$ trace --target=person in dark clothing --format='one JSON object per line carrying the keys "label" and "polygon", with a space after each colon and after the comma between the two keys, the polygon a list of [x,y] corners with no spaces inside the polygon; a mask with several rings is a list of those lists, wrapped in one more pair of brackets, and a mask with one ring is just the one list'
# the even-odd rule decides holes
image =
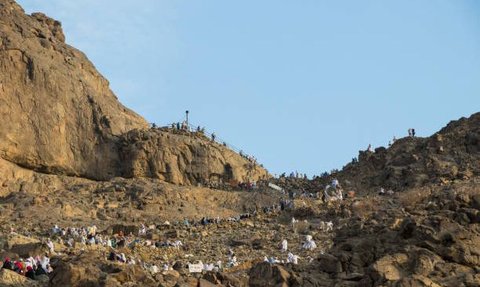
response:
{"label": "person in dark clothing", "polygon": [[44,275],[48,275],[46,271],[44,270],[42,266],[38,266],[36,270],[35,271],[35,275],[37,276]]}
{"label": "person in dark clothing", "polygon": [[10,258],[7,257],[3,263],[3,269],[13,270],[14,266],[13,267],[13,263],[10,259]]}
{"label": "person in dark clothing", "polygon": [[411,130],[412,136],[413,137],[415,137],[415,129],[412,128]]}
{"label": "person in dark clothing", "polygon": [[117,260],[116,259],[116,255],[115,252],[112,251],[109,253],[108,260],[113,261]]}
{"label": "person in dark clothing", "polygon": [[280,207],[281,211],[284,211],[285,209],[285,201],[283,200],[281,201],[280,202]]}
{"label": "person in dark clothing", "polygon": [[116,243],[117,248],[118,247],[125,247],[126,241],[125,243],[125,239],[122,239],[120,240]]}
{"label": "person in dark clothing", "polygon": [[27,271],[25,275],[25,276],[33,280],[37,279],[36,278],[35,272],[34,271],[32,267],[30,266],[27,267]]}

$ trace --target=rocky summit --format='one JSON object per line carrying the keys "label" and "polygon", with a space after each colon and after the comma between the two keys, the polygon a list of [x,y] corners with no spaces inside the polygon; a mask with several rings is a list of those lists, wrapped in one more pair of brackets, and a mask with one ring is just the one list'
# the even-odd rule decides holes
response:
{"label": "rocky summit", "polygon": [[61,23],[41,13],[28,14],[13,0],[0,0],[0,111],[3,121],[0,129],[0,286],[175,286],[179,287],[216,286],[390,286],[395,287],[480,286],[480,164],[480,113],[453,122],[429,138],[411,136],[398,139],[389,146],[363,151],[342,169],[310,179],[294,174],[274,178],[252,157],[236,152],[201,129],[193,129],[186,125],[151,126],[140,116],[122,105],[111,91],[107,80],[101,76],[83,53],[66,44]]}
{"label": "rocky summit", "polygon": [[148,124],[144,119],[121,104],[110,89],[108,81],[100,75],[83,53],[65,43],[65,37],[60,23],[40,13],[26,15],[21,7],[13,1],[1,0],[0,5],[0,87],[1,96],[0,113],[3,120],[0,130],[0,158],[22,167],[44,173],[74,176],[98,180],[110,179],[118,176],[129,177],[151,177],[182,184],[196,184],[200,182],[231,180],[244,181],[247,176],[253,180],[267,176],[266,171],[258,166],[251,166],[249,161],[221,145],[213,145],[199,137],[190,135],[148,130]]}

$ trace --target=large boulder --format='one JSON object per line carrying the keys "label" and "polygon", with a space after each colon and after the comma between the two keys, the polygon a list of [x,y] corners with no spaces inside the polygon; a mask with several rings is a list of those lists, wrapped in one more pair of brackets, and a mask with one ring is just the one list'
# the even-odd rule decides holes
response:
{"label": "large boulder", "polygon": [[12,246],[8,251],[19,255],[20,257],[25,258],[36,256],[42,254],[48,250],[46,246],[43,244],[39,242],[36,243],[18,244]]}
{"label": "large boulder", "polygon": [[104,259],[102,254],[94,251],[89,251],[82,254],[74,256],[58,258],[53,258],[51,262],[54,270],[50,277],[50,286],[80,287],[115,286],[130,286],[134,283],[140,286],[157,286],[157,284],[150,274],[138,265],[131,265],[109,262]]}
{"label": "large boulder", "polygon": [[176,286],[180,278],[180,274],[178,271],[174,270],[167,270],[169,271],[164,271],[161,273],[162,277],[162,280],[160,280],[163,286],[168,287],[172,286],[170,287]]}
{"label": "large boulder", "polygon": [[0,287],[38,287],[45,286],[40,282],[34,281],[24,276],[12,271],[4,269],[0,269]]}
{"label": "large boulder", "polygon": [[289,282],[291,275],[285,268],[279,265],[273,264],[267,262],[263,262],[257,264],[250,269],[249,274],[249,286],[254,287],[285,287],[289,286]]}
{"label": "large boulder", "polygon": [[375,262],[372,267],[375,276],[379,282],[383,282],[384,280],[389,281],[396,281],[402,279],[405,275],[405,266],[409,259],[407,254],[401,253],[390,255],[386,255]]}
{"label": "large boulder", "polygon": [[141,266],[137,265],[122,265],[122,271],[118,272],[119,273],[110,274],[109,277],[113,277],[116,281],[123,285],[134,282],[142,285],[143,286],[157,286],[155,281]]}
{"label": "large boulder", "polygon": [[27,257],[40,255],[47,250],[46,246],[41,242],[39,240],[28,237],[16,233],[12,233],[0,239],[0,248],[4,249],[9,252],[15,254],[19,255],[20,257],[27,258]]}
{"label": "large boulder", "polygon": [[87,262],[83,259],[81,263],[77,262],[68,262],[61,260],[57,262],[52,262],[54,270],[50,277],[50,286],[79,287],[98,287],[102,286],[100,280],[102,273],[96,266],[92,264],[94,262]]}
{"label": "large boulder", "polygon": [[396,282],[395,286],[398,287],[440,287],[441,285],[426,277],[419,275],[414,275],[410,277],[406,277]]}
{"label": "large boulder", "polygon": [[338,273],[342,272],[342,265],[339,259],[336,257],[332,255],[328,254],[321,254],[318,258],[318,267],[320,271],[328,273]]}
{"label": "large boulder", "polygon": [[246,286],[249,284],[247,282],[243,282],[240,278],[235,277],[234,274],[230,274],[219,272],[207,272],[203,277],[203,279],[213,284],[225,286],[230,287],[241,287]]}

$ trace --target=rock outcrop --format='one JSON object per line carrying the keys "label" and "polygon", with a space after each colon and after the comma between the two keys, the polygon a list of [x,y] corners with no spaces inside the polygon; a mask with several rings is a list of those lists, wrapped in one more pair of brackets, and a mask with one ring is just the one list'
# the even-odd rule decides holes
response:
{"label": "rock outcrop", "polygon": [[120,104],[110,89],[108,81],[99,74],[83,53],[66,44],[60,23],[40,13],[26,15],[21,7],[11,0],[1,0],[0,5],[0,113],[2,120],[0,131],[0,156],[21,166],[48,173],[62,173],[93,178],[107,178],[117,159],[113,138],[135,128],[146,128],[147,124],[144,119]]}
{"label": "rock outcrop", "polygon": [[250,270],[249,275],[249,286],[254,287],[263,287],[290,286],[289,281],[291,276],[289,272],[285,270],[283,266],[277,265],[273,265],[267,262],[263,262],[256,265]]}
{"label": "rock outcrop", "polygon": [[6,236],[0,237],[0,249],[6,249],[10,252],[19,256],[23,258],[27,258],[31,256],[35,256],[43,253],[47,250],[46,246],[39,241],[34,239],[22,236],[18,234],[13,233]]}
{"label": "rock outcrop", "polygon": [[134,130],[122,136],[120,151],[121,157],[123,163],[121,172],[122,176],[129,178],[134,177],[147,177],[158,178],[170,182],[180,184],[201,184],[206,185],[218,183],[245,182],[267,178],[268,174],[265,169],[254,163],[245,159],[226,147],[210,140],[200,133],[189,132],[181,133],[175,133],[157,129],[148,130]]}
{"label": "rock outcrop", "polygon": [[22,8],[12,0],[0,0],[0,114],[2,121],[0,128],[0,157],[22,167],[45,173],[70,175],[98,180],[107,180],[117,176],[158,178],[181,184],[196,184],[220,179],[241,181],[247,178],[254,180],[266,176],[266,170],[259,168],[250,169],[246,159],[219,145],[214,145],[205,140],[198,140],[187,135],[171,135],[167,132],[152,132],[144,119],[121,104],[110,89],[108,81],[102,77],[83,53],[65,43],[65,38],[60,23],[40,13],[26,15]]}
{"label": "rock outcrop", "polygon": [[4,269],[0,270],[0,287],[14,287],[12,286],[19,287],[42,287],[47,285],[43,284],[43,286],[40,282],[31,280],[24,276],[16,273],[16,272]]}
{"label": "rock outcrop", "polygon": [[281,177],[274,182],[288,190],[303,190],[311,192],[323,191],[324,187],[334,178],[338,179],[346,191],[369,192],[373,191],[378,192],[381,187],[395,191],[401,191],[424,186],[429,184],[442,185],[470,179],[480,175],[480,113],[476,113],[467,118],[463,118],[451,122],[438,132],[429,137],[424,138],[418,137],[407,137],[396,140],[389,148],[380,147],[372,151],[360,151],[358,158],[345,166],[342,170],[323,175],[312,180],[300,178]]}
{"label": "rock outcrop", "polygon": [[54,272],[50,276],[50,286],[68,286],[72,287],[95,286],[123,286],[134,283],[138,286],[157,286],[153,278],[144,270],[138,265],[131,265],[117,264],[107,261],[103,258],[98,256],[98,253],[92,252],[88,252],[78,256],[58,258],[53,259]]}
{"label": "rock outcrop", "polygon": [[349,164],[337,175],[346,179],[360,187],[380,187],[391,188],[395,190],[404,190],[410,188],[420,187],[430,183],[437,184],[443,184],[457,180],[465,180],[480,175],[480,112],[469,117],[453,121],[444,128],[430,137],[426,138],[408,137],[397,140],[389,149],[381,147],[372,152],[365,151],[360,153],[358,162]]}

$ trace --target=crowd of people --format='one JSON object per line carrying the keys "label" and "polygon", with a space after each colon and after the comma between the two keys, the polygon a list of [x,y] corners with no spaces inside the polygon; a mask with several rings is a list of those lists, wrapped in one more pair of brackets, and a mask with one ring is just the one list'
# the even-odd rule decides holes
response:
{"label": "crowd of people", "polygon": [[247,160],[254,166],[258,165],[257,164],[257,159],[253,156],[249,156],[251,155],[245,154],[241,149],[239,152],[239,155],[243,157],[243,158]]}
{"label": "crowd of people", "polygon": [[41,256],[31,257],[25,259],[21,258],[17,260],[12,260],[8,257],[5,258],[3,262],[2,267],[4,269],[13,271],[21,275],[23,275],[33,280],[36,280],[37,276],[43,275],[47,275],[53,271],[53,269],[50,265],[50,259],[46,254]]}
{"label": "crowd of people", "polygon": [[[128,235],[124,235],[122,231],[112,236],[103,235],[98,232],[98,228],[94,225],[80,228],[72,227],[61,228],[57,224],[49,231],[51,238],[47,238],[46,245],[48,246],[50,254],[58,254],[51,239],[58,240],[58,243],[63,243],[69,247],[73,247],[77,244],[88,245],[101,245],[108,248],[109,252],[106,259],[115,262],[132,265],[138,264],[139,265],[153,274],[163,271],[173,270],[173,263],[166,262],[162,264],[150,263],[137,259],[132,256],[128,256],[124,253],[115,251],[119,247],[132,247],[136,244],[140,244],[147,247],[156,248],[174,248],[178,249],[183,247],[183,243],[179,240],[171,241],[156,241],[148,240],[145,235],[152,229],[152,226],[148,227],[144,224],[140,224],[137,236],[132,233]],[[34,280],[40,275],[47,275],[53,271],[50,265],[50,258],[46,255],[31,257],[24,260],[20,259],[13,261],[6,257],[3,263],[3,268],[11,270]],[[197,226],[205,226],[211,224],[218,224],[228,222],[234,222],[249,218],[256,216],[257,212],[241,214],[237,216],[224,219],[218,217],[212,218],[204,217],[198,221],[185,219],[182,223],[177,222],[173,224],[183,224],[184,227],[188,227],[194,224]],[[237,257],[232,249],[229,249],[227,262],[224,267],[221,260],[211,263],[202,263],[201,271],[218,271],[225,267],[230,268],[238,265]],[[287,263],[298,264],[299,256],[292,253],[288,252],[286,260],[279,260],[275,257],[271,257],[266,261],[272,263]],[[305,242],[301,245],[304,250],[314,250],[316,245],[311,236],[307,234]],[[281,211],[280,205],[263,207],[261,212],[270,213]],[[288,251],[288,241],[284,239],[281,244],[281,251],[285,253]],[[292,226],[296,223],[295,218],[292,218]]]}
{"label": "crowd of people", "polygon": [[298,179],[302,179],[307,180],[308,178],[307,174],[305,173],[300,173],[297,171],[293,171],[289,173],[287,177],[287,173],[283,172],[285,173],[280,174],[279,178],[288,178],[292,179],[293,178]]}
{"label": "crowd of people", "polygon": [[[287,252],[289,253],[287,255],[286,260],[279,260],[278,257],[272,256],[271,257],[265,256],[264,258],[264,262],[267,262],[271,264],[276,264],[280,263],[281,264],[290,263],[296,265],[297,265],[300,258],[299,256],[292,253],[292,252],[288,252],[288,244],[288,241],[285,239],[283,239],[280,245],[280,249],[283,254]],[[308,251],[312,251],[316,249],[318,247],[317,246],[311,235],[306,235],[305,240],[302,244],[301,248]],[[298,222],[293,216],[292,218],[292,227],[294,228],[295,224]]]}
{"label": "crowd of people", "polygon": [[[54,242],[64,245],[69,248],[90,246],[94,245],[106,247],[109,251],[106,259],[112,261],[133,265],[138,264],[153,273],[163,270],[171,270],[172,264],[167,262],[163,263],[160,269],[156,264],[146,262],[116,251],[119,247],[133,248],[138,245],[151,248],[173,248],[178,250],[184,248],[183,242],[179,240],[154,240],[148,239],[148,233],[157,228],[167,226],[176,228],[205,227],[209,225],[230,224],[254,217],[259,213],[271,214],[282,210],[280,204],[276,204],[253,211],[225,218],[204,216],[200,220],[186,219],[171,223],[166,221],[160,226],[140,224],[136,235],[132,232],[126,234],[121,230],[117,234],[107,235],[106,232],[99,232],[95,225],[79,227],[61,227],[55,224],[49,232],[45,243],[51,255],[60,253],[56,250]],[[45,255],[37,258],[20,259],[16,261],[11,261],[10,258],[6,258],[3,267],[25,275],[33,279],[37,276],[43,274],[48,274],[53,270],[49,264],[49,258]],[[235,267],[238,263],[235,254],[230,249],[225,267]],[[205,263],[203,270],[207,271],[220,269],[223,267],[220,261],[212,263]]]}
{"label": "crowd of people", "polygon": [[[255,217],[260,214],[271,215],[294,208],[294,196],[288,200],[285,195],[278,203],[226,218],[204,216],[200,219],[185,219],[171,223],[167,221],[159,225],[153,225],[139,224],[137,231],[126,234],[122,229],[114,234],[107,232],[100,232],[96,225],[77,227],[62,227],[55,225],[45,234],[49,236],[45,242],[50,254],[61,254],[55,249],[56,243],[70,248],[91,246],[95,245],[104,247],[106,251],[105,255],[107,260],[130,265],[139,265],[153,274],[157,272],[172,270],[174,262],[148,263],[120,251],[120,247],[133,249],[136,245],[151,248],[171,248],[186,251],[184,244],[181,240],[152,240],[150,234],[156,229],[168,228],[179,229],[200,228],[212,225],[231,224]],[[53,270],[49,263],[50,261],[47,255],[13,261],[6,257],[2,267],[11,270],[35,280],[35,276],[50,274]],[[227,262],[224,266],[221,260],[209,263],[202,263],[202,271],[220,270],[225,267],[229,268],[239,265],[235,253],[230,249],[227,255]],[[288,253],[285,260],[279,260],[275,257],[266,258],[269,263],[287,263],[298,264],[299,256],[289,252],[288,240],[283,239],[280,248],[282,253]],[[307,235],[300,247],[305,250],[310,251],[318,248],[311,235]],[[329,186],[340,191],[340,184],[335,178]],[[323,224],[327,227],[322,227],[322,231],[331,231],[333,226],[331,222]],[[293,231],[297,221],[293,216],[292,223]]]}

